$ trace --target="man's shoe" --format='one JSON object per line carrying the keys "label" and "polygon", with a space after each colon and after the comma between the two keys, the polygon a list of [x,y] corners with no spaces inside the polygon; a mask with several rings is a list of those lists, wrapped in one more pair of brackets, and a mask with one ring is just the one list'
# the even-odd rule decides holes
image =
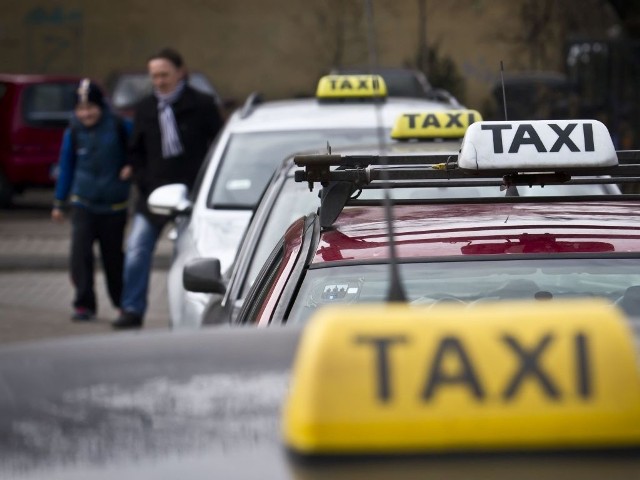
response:
{"label": "man's shoe", "polygon": [[82,307],[74,308],[74,312],[71,317],[71,320],[81,322],[86,321],[90,321],[95,319],[95,311]]}
{"label": "man's shoe", "polygon": [[134,312],[123,311],[117,319],[111,324],[114,329],[121,329],[140,328],[142,325],[142,316]]}

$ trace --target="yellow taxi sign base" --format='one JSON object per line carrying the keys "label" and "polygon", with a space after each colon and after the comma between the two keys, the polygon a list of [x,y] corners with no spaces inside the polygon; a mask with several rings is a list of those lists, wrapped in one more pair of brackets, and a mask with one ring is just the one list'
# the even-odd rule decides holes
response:
{"label": "yellow taxi sign base", "polygon": [[386,84],[382,76],[378,75],[328,75],[321,78],[318,83],[316,93],[316,98],[324,100],[356,99],[377,98],[385,98],[387,95],[387,89]]}
{"label": "yellow taxi sign base", "polygon": [[300,454],[367,454],[537,451],[640,447],[640,374],[632,335],[621,314],[612,305],[591,301],[512,302],[472,307],[448,306],[429,308],[396,305],[329,308],[320,311],[305,329],[294,367],[291,389],[283,419],[284,436],[289,449]]}

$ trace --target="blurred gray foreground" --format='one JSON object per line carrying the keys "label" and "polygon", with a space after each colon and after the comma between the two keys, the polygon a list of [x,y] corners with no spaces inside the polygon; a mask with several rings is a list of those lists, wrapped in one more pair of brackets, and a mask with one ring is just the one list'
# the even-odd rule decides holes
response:
{"label": "blurred gray foreground", "polygon": [[[110,321],[118,315],[108,298],[96,246],[96,293],[98,297],[98,315],[95,321],[88,323],[74,323],[69,320],[72,308],[73,291],[68,272],[70,241],[70,223],[56,224],[50,220],[50,207],[53,196],[52,190],[31,190],[15,197],[13,208],[0,210],[0,344],[51,337],[57,337],[81,334],[111,333]],[[172,244],[166,235],[167,229],[163,234],[157,249],[152,273],[149,304],[144,328],[168,328],[169,322],[166,282],[166,273],[171,258]]]}

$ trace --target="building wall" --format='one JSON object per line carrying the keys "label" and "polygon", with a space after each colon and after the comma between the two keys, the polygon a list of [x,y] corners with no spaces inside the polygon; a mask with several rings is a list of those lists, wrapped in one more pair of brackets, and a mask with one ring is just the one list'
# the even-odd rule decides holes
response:
{"label": "building wall", "polygon": [[[146,58],[161,47],[171,45],[182,52],[190,68],[207,73],[223,97],[241,100],[253,91],[259,90],[268,98],[278,98],[313,92],[317,78],[334,64],[365,65],[370,61],[366,17],[362,0],[156,0],[152,2],[145,0],[3,0],[0,24],[0,72],[85,74],[105,82],[114,70],[144,70]],[[465,103],[470,107],[482,108],[491,86],[499,76],[500,59],[511,71],[531,68],[531,53],[512,39],[523,30],[520,20],[523,7],[537,0],[422,0],[426,6],[426,22],[421,30],[419,0],[373,0],[378,64],[390,66],[415,66],[419,60],[421,31],[429,46],[437,46],[440,54],[449,57],[466,81]],[[562,28],[548,27],[535,68],[554,70],[562,68]],[[599,1],[593,0],[607,15],[594,11],[603,33],[615,19]],[[566,0],[565,5],[583,5],[587,0],[577,2]]]}

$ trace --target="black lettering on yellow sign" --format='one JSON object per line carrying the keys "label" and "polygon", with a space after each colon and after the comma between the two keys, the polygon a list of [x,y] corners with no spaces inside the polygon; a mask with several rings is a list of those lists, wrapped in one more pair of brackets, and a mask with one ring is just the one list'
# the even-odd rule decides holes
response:
{"label": "black lettering on yellow sign", "polygon": [[519,364],[518,369],[509,382],[504,390],[502,395],[505,400],[509,400],[513,399],[524,380],[530,377],[537,380],[545,395],[553,399],[559,399],[560,393],[548,374],[543,371],[539,363],[539,359],[542,353],[552,341],[553,337],[547,333],[533,349],[527,350],[520,344],[516,338],[505,334],[502,338],[503,342],[510,347],[512,351],[516,354]]}
{"label": "black lettering on yellow sign", "polygon": [[389,367],[389,357],[388,353],[389,349],[392,345],[406,342],[406,336],[400,335],[395,336],[379,337],[357,336],[355,340],[356,344],[371,344],[374,348],[376,361],[377,395],[378,399],[384,402],[391,400],[390,374]]}
{"label": "black lettering on yellow sign", "polygon": [[411,129],[415,128],[416,124],[416,118],[420,115],[418,114],[405,114],[406,117],[408,117],[409,127]]}
{"label": "black lettering on yellow sign", "polygon": [[576,388],[578,395],[585,399],[590,397],[592,392],[591,387],[591,377],[590,364],[588,350],[588,337],[582,333],[575,336],[576,350],[576,369],[577,373],[576,378]]}
{"label": "black lettering on yellow sign", "polygon": [[425,117],[424,122],[423,120],[422,128],[427,128],[431,126],[435,127],[436,128],[440,128],[441,126],[439,121],[436,115],[434,114],[427,114]]}
{"label": "black lettering on yellow sign", "polygon": [[[487,396],[473,360],[461,339],[454,336],[446,336],[439,340],[433,355],[427,365],[424,385],[419,397],[426,402],[431,401],[441,389],[456,386],[464,386],[477,401],[485,401]],[[562,394],[550,372],[544,370],[541,364],[541,358],[554,342],[554,336],[550,333],[543,335],[537,342],[525,347],[515,336],[504,334],[496,346],[503,345],[515,358],[517,365],[511,377],[507,378],[501,393],[501,398],[508,402],[515,400],[524,384],[533,382],[547,398],[558,401],[562,399]],[[379,401],[386,403],[393,402],[392,377],[392,364],[389,350],[394,346],[405,346],[410,342],[406,335],[371,336],[359,335],[354,338],[356,345],[367,345],[373,347],[374,359],[374,376],[376,380],[376,396]],[[583,333],[577,333],[573,338],[573,346],[575,358],[575,390],[577,395],[584,399],[590,398],[593,393],[588,337]],[[445,361],[450,368],[452,362],[458,366],[454,369],[445,369]]]}
{"label": "black lettering on yellow sign", "polygon": [[[435,394],[437,389],[445,385],[459,385],[466,386],[469,390],[478,400],[482,400],[485,395],[469,357],[460,340],[454,337],[445,337],[440,342],[436,351],[422,396],[423,399],[429,401]],[[443,364],[446,356],[455,356],[459,365],[458,372],[453,374],[445,372],[443,368]]]}
{"label": "black lettering on yellow sign", "polygon": [[[523,123],[518,125],[514,137],[508,150],[509,153],[518,153],[522,145],[533,145],[539,153],[546,153],[547,150],[536,129],[532,124]],[[568,137],[578,124],[574,123],[569,124],[564,128],[556,124],[548,123],[549,128],[556,134],[557,138],[554,143],[548,151],[551,152],[558,152],[565,146],[572,152],[580,152],[579,147]],[[508,130],[513,128],[513,125],[503,124],[486,124],[481,126],[481,130],[488,130],[492,132],[492,138],[494,149],[494,153],[504,153],[502,130]],[[593,125],[585,122],[582,126],[585,147],[584,152],[594,151]]]}
{"label": "black lettering on yellow sign", "polygon": [[[354,86],[349,79],[329,79],[332,91],[337,89],[342,90],[351,90],[355,89],[360,90],[369,90],[369,86],[366,78],[357,79],[358,85]],[[378,84],[375,80],[373,86],[376,90],[378,88]]]}
{"label": "black lettering on yellow sign", "polygon": [[463,126],[461,122],[460,121],[460,117],[463,113],[448,113],[449,120],[445,127],[446,128],[458,127],[462,128]]}
{"label": "black lettering on yellow sign", "polygon": [[[441,112],[442,115],[446,115],[448,117],[447,122],[444,126],[444,128],[464,128],[465,126],[462,121],[462,116],[464,112]],[[437,128],[441,128],[442,126],[441,122],[436,114],[426,114],[420,125],[420,128],[427,128],[432,127]],[[407,118],[409,129],[413,129],[417,127],[417,120],[422,114],[404,114],[403,116]],[[467,126],[475,122],[475,115],[473,112],[469,112],[467,116]]]}

